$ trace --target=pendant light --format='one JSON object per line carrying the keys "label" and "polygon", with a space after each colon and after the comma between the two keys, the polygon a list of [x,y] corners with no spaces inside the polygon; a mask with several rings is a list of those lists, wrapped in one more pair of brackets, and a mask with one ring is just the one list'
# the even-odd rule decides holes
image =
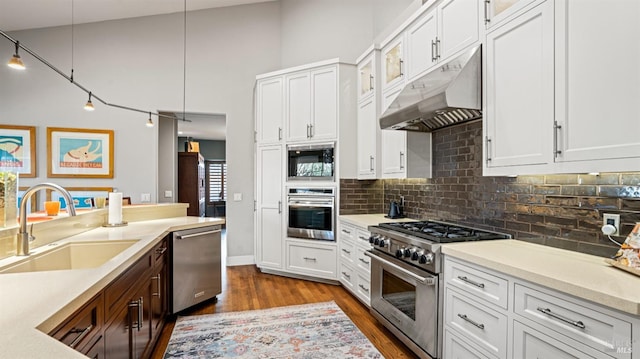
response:
{"label": "pendant light", "polygon": [[95,109],[93,104],[91,100],[92,94],[92,92],[89,92],[89,98],[87,102],[84,107],[85,110],[88,111],[94,111]]}
{"label": "pendant light", "polygon": [[149,113],[149,118],[147,124],[146,122],[146,126],[152,128],[150,127],[154,127],[154,124],[152,120],[151,113],[150,111]]}
{"label": "pendant light", "polygon": [[9,61],[7,65],[12,68],[14,69],[21,70],[25,70],[26,68],[20,57],[18,52],[19,50],[19,41],[15,41],[15,52],[11,59]]}

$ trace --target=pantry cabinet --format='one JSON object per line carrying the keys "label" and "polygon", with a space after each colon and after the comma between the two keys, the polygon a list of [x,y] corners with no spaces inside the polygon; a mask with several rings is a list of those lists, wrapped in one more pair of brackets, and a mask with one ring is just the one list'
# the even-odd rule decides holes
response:
{"label": "pantry cabinet", "polygon": [[283,121],[284,123],[284,86],[282,77],[276,77],[257,81],[256,89],[256,142],[261,145],[275,144],[279,143],[283,140],[284,132]]}
{"label": "pantry cabinet", "polygon": [[283,191],[283,166],[284,160],[282,146],[261,146],[257,148],[256,199],[256,259],[258,267],[262,268],[283,269],[284,236]]}
{"label": "pantry cabinet", "polygon": [[443,273],[445,282],[444,315],[444,358],[490,358],[494,359],[521,358],[609,358],[632,359],[632,346],[634,342],[634,328],[638,323],[638,319],[585,300],[580,299],[521,279],[456,258],[445,256]]}

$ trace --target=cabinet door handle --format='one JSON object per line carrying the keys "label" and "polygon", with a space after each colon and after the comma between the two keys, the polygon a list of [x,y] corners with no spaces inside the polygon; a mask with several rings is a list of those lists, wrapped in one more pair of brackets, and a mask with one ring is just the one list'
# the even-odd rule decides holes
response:
{"label": "cabinet door handle", "polygon": [[484,330],[485,327],[484,324],[482,324],[478,323],[471,319],[465,314],[459,314],[461,313],[457,314],[458,317],[480,329]]}
{"label": "cabinet door handle", "polygon": [[144,313],[143,297],[140,297],[138,301],[139,302],[138,311],[138,323],[137,328],[139,332],[143,327]]}
{"label": "cabinet door handle", "polygon": [[152,277],[152,280],[157,280],[157,292],[153,293],[152,292],[152,296],[157,297],[161,297],[161,275],[159,272],[157,275]]}
{"label": "cabinet door handle", "polygon": [[307,136],[305,137],[310,138],[310,133],[309,126],[311,125],[307,124],[306,127],[306,132],[307,130],[306,135]]}
{"label": "cabinet door handle", "polygon": [[310,131],[310,136],[308,137],[313,138],[314,136],[314,125],[312,124],[309,125]]}
{"label": "cabinet door handle", "polygon": [[558,143],[558,133],[562,128],[561,124],[560,126],[557,121],[554,121],[554,139],[553,137],[554,144],[554,148],[553,150],[554,154],[554,158],[557,158],[560,154],[561,156],[562,152],[559,148]]}
{"label": "cabinet door handle", "polygon": [[485,0],[484,3],[484,19],[485,25],[489,23],[490,21],[489,16],[489,12],[490,0]]}
{"label": "cabinet door handle", "polygon": [[437,36],[435,41],[436,45],[436,60],[439,60],[441,56],[440,53],[440,38],[439,40]]}
{"label": "cabinet door handle", "polygon": [[130,318],[129,321],[130,326],[129,325],[124,328],[128,330],[131,326],[131,328],[135,327],[139,332],[141,330],[143,323],[142,324],[143,318],[143,298],[141,297],[137,300],[129,302],[129,309],[136,308],[137,310],[137,321],[132,323]]}
{"label": "cabinet door handle", "polygon": [[399,61],[399,68],[400,72],[399,76],[402,77],[404,75],[403,70],[403,61],[401,58]]}
{"label": "cabinet door handle", "polygon": [[342,272],[343,276],[347,278],[348,279],[352,278],[351,277],[348,273],[344,272]]}
{"label": "cabinet door handle", "polygon": [[581,321],[575,321],[567,318],[558,314],[552,312],[551,309],[547,308],[538,307],[537,310],[538,311],[547,315],[551,317],[559,320],[581,329],[585,329],[586,328],[585,324]]}
{"label": "cabinet door handle", "polygon": [[368,243],[369,238],[367,237],[359,236],[360,239],[364,241],[367,241]]}
{"label": "cabinet door handle", "polygon": [[405,167],[404,163],[404,159],[405,153],[402,151],[400,151],[400,168],[402,171]]}
{"label": "cabinet door handle", "polygon": [[431,57],[432,62],[435,62],[436,60],[436,51],[435,46],[436,48],[436,43],[433,39],[431,42],[431,46],[432,58]]}
{"label": "cabinet door handle", "polygon": [[370,156],[370,171],[373,172],[374,170],[374,156]]}
{"label": "cabinet door handle", "polygon": [[464,282],[470,284],[479,288],[483,288],[486,286],[482,283],[480,283],[469,279],[465,276],[458,276],[458,280],[459,279]]}
{"label": "cabinet door handle", "polygon": [[304,260],[316,262],[317,260],[316,258],[308,257],[303,257]]}
{"label": "cabinet door handle", "polygon": [[165,247],[157,248],[155,251],[156,254],[160,255],[164,254],[167,250],[167,249],[166,245]]}
{"label": "cabinet door handle", "polygon": [[279,141],[282,140],[282,128],[280,127],[278,127],[278,139]]}
{"label": "cabinet door handle", "polygon": [[491,147],[491,143],[492,139],[487,136],[486,139],[486,160],[487,164],[492,160],[491,158],[490,151]]}
{"label": "cabinet door handle", "polygon": [[369,291],[369,289],[365,287],[361,284],[357,285],[364,291],[368,293]]}
{"label": "cabinet door handle", "polygon": [[71,330],[71,333],[80,333],[69,345],[70,348],[75,348],[86,336],[93,328],[93,324],[91,324],[85,328],[81,330],[79,329],[75,329],[75,328]]}
{"label": "cabinet door handle", "polygon": [[365,264],[368,265],[370,264],[370,262],[363,259],[364,258],[359,258],[360,261]]}
{"label": "cabinet door handle", "polygon": [[372,75],[370,75],[369,78],[370,81],[369,82],[370,85],[369,90],[373,90],[374,88],[373,82],[374,78],[374,76]]}
{"label": "cabinet door handle", "polygon": [[278,214],[281,214],[282,212],[282,201],[278,201]]}

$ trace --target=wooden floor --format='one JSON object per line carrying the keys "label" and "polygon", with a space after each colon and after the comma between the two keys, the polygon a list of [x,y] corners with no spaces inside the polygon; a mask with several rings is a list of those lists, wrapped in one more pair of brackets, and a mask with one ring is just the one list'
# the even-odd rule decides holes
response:
{"label": "wooden floor", "polygon": [[[223,272],[223,288],[217,302],[209,301],[180,313],[180,315],[194,315],[260,309],[291,305],[295,305],[318,302],[335,301],[340,307],[377,348],[385,358],[417,358],[410,350],[372,317],[367,308],[340,286],[325,284],[261,273],[254,265],[227,267]],[[169,318],[153,353],[152,358],[162,358],[175,323],[175,318]]]}

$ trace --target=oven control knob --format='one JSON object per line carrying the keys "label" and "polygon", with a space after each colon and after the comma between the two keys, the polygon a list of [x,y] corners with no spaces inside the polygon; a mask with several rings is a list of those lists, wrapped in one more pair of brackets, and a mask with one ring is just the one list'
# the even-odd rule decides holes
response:
{"label": "oven control knob", "polygon": [[372,234],[369,238],[369,242],[370,244],[374,244],[375,236],[373,235]]}
{"label": "oven control knob", "polygon": [[387,245],[388,241],[383,238],[383,240],[382,238],[379,242],[379,247],[383,248]]}
{"label": "oven control knob", "polygon": [[405,255],[406,251],[406,249],[402,248],[400,248],[396,250],[395,254],[396,258],[401,258]]}
{"label": "oven control knob", "polygon": [[380,241],[380,236],[375,236],[373,244],[375,245],[379,245]]}
{"label": "oven control knob", "polygon": [[434,258],[434,254],[432,252],[428,252],[427,254],[422,255],[419,261],[419,263],[424,264],[429,264],[433,263]]}
{"label": "oven control knob", "polygon": [[416,261],[418,261],[423,254],[423,252],[421,251],[419,252],[414,250],[411,256],[411,260]]}
{"label": "oven control knob", "polygon": [[415,252],[415,250],[413,249],[404,249],[404,257],[407,258],[411,257],[413,252]]}

